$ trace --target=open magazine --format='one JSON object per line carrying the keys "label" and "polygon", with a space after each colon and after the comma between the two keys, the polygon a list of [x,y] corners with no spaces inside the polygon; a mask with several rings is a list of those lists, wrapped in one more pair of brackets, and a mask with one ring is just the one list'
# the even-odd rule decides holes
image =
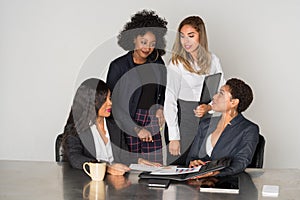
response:
{"label": "open magazine", "polygon": [[143,172],[138,176],[141,178],[150,178],[155,179],[153,178],[162,179],[167,179],[179,181],[183,181],[211,172],[220,170],[225,168],[229,166],[231,161],[231,159],[227,157],[225,157],[220,159],[209,162],[205,165],[202,166],[198,168],[182,168],[185,170],[180,171],[180,169],[177,173],[173,174],[167,173],[163,173],[161,172],[157,173],[154,171],[149,171]]}

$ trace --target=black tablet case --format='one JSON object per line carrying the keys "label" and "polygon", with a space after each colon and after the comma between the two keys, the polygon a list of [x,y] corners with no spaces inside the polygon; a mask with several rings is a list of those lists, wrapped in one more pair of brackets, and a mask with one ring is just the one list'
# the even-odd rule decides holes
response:
{"label": "black tablet case", "polygon": [[209,172],[217,171],[225,168],[229,166],[231,161],[232,160],[228,157],[225,157],[220,159],[208,162],[207,164],[202,166],[198,172],[189,173],[185,174],[173,175],[154,175],[150,173],[152,172],[143,172],[138,176],[141,178],[161,179],[166,179],[180,181],[185,181],[194,177],[196,177],[205,174]]}
{"label": "black tablet case", "polygon": [[208,104],[212,101],[213,97],[217,92],[218,90],[221,77],[222,74],[221,73],[218,73],[214,74],[206,76],[204,80],[202,89],[200,98],[199,105],[204,104]]}

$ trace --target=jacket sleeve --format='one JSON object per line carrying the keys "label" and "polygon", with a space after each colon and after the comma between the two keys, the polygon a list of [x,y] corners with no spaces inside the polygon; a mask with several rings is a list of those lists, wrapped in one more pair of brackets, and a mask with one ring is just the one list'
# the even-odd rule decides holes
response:
{"label": "jacket sleeve", "polygon": [[165,65],[159,66],[160,68],[161,74],[160,72],[161,76],[162,81],[161,79],[162,84],[160,86],[159,84],[159,89],[158,104],[161,104],[159,105],[164,106],[165,96],[166,91],[167,77],[167,70]]}
{"label": "jacket sleeve", "polygon": [[219,176],[223,176],[236,174],[241,172],[245,170],[248,165],[250,164],[258,143],[259,139],[259,128],[257,125],[253,124],[244,129],[243,133],[243,137],[240,143],[236,144],[236,148],[238,149],[237,153],[232,157],[232,160],[230,166],[220,171],[220,172]]}
{"label": "jacket sleeve", "polygon": [[181,135],[180,134],[178,120],[178,107],[177,102],[179,95],[181,86],[181,82],[182,76],[180,71],[178,67],[170,63],[168,67],[167,68],[167,82],[165,94],[164,109],[165,119],[168,126],[169,136],[168,140],[180,140]]}
{"label": "jacket sleeve", "polygon": [[111,91],[112,92],[116,84],[123,74],[122,68],[120,67],[118,63],[113,61],[112,63],[111,61],[108,72],[106,79],[106,82]]}
{"label": "jacket sleeve", "polygon": [[69,135],[66,140],[67,152],[66,151],[70,165],[74,168],[81,169],[83,169],[82,165],[83,167],[84,162],[90,162],[97,161],[96,159],[91,156],[86,154],[85,151],[84,147],[79,137],[77,136]]}
{"label": "jacket sleeve", "polygon": [[200,160],[204,161],[209,160],[209,158],[208,156],[202,157],[200,159],[199,154],[200,150],[203,144],[205,144],[204,141],[206,137],[206,124],[211,120],[207,119],[205,121],[201,121],[198,127],[197,135],[196,135],[194,139],[189,153],[187,157],[186,164],[188,166],[190,162],[191,161],[196,160]]}
{"label": "jacket sleeve", "polygon": [[111,142],[113,154],[114,156],[114,162],[117,163],[122,163],[128,165],[132,163],[137,163],[137,159],[139,159],[135,156],[133,156],[134,154],[130,152],[129,151],[128,145],[126,143],[125,133],[120,130],[113,119],[109,118],[108,120],[107,118],[107,129],[108,127]]}

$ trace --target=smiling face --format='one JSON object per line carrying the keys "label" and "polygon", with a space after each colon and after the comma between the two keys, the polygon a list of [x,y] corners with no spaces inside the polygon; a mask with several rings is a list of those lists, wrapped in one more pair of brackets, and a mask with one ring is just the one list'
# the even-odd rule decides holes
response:
{"label": "smiling face", "polygon": [[230,87],[227,85],[225,85],[221,87],[218,93],[214,95],[212,105],[212,110],[219,112],[226,112],[235,107],[236,106],[237,106],[235,101],[236,100],[232,99],[232,96],[230,92]]}
{"label": "smiling face", "polygon": [[109,117],[111,114],[112,103],[111,98],[111,93],[109,90],[105,101],[101,107],[98,111],[98,117]]}
{"label": "smiling face", "polygon": [[156,39],[155,35],[151,32],[147,32],[142,36],[143,35],[139,35],[135,38],[134,42],[135,46],[134,55],[133,53],[134,60],[137,64],[141,64],[145,62],[146,62],[147,58],[153,51],[156,45]]}
{"label": "smiling face", "polygon": [[185,50],[186,51],[191,54],[195,54],[200,44],[200,39],[199,32],[194,28],[190,25],[184,25],[180,30],[180,41],[182,46]]}

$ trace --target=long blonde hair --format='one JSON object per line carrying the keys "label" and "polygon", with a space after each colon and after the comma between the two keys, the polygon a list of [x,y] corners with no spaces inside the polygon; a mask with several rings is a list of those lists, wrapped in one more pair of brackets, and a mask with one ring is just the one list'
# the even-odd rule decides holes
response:
{"label": "long blonde hair", "polygon": [[[180,62],[182,63],[184,67],[187,71],[201,75],[205,74],[209,74],[210,70],[211,62],[211,55],[209,51],[208,50],[208,44],[205,26],[203,20],[198,16],[191,16],[186,18],[180,23],[174,44],[172,50],[172,56],[171,60],[173,64],[177,64]],[[191,63],[195,62],[190,54],[191,53],[186,52],[182,45],[180,41],[180,34],[181,28],[185,25],[189,25],[193,27],[199,34],[200,38],[200,44],[197,50],[198,54],[196,63],[200,66],[200,70],[196,70],[192,67]]]}

